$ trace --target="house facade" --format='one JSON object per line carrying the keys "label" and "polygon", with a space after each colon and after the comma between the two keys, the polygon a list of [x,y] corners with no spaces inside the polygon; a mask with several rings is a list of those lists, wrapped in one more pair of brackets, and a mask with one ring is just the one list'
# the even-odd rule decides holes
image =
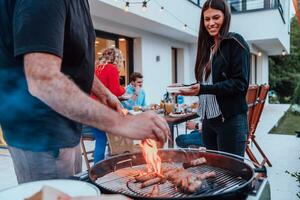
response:
{"label": "house facade", "polygon": [[[166,86],[174,82],[189,83],[195,82],[194,73],[194,68],[197,50],[197,40],[201,9],[204,0],[106,0],[89,0],[93,23],[96,30],[97,39],[95,44],[96,50],[96,57],[101,55],[101,49],[112,46],[120,48],[124,56],[124,66],[120,71],[122,82],[125,86],[128,82],[129,74],[135,71],[141,72],[144,76],[144,87],[147,97],[147,103],[158,103],[162,96],[166,90]],[[268,83],[268,72],[269,68],[268,55],[284,55],[289,52],[290,45],[289,36],[289,13],[290,1],[286,0],[228,0],[232,11],[232,16],[231,31],[237,32],[244,36],[250,47],[251,51],[251,83]]]}

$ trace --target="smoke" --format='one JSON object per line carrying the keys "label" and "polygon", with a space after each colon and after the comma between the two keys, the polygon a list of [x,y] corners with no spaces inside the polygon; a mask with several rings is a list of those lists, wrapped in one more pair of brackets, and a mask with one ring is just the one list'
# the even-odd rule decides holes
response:
{"label": "smoke", "polygon": [[5,68],[0,70],[0,124],[15,121],[19,117],[25,115],[29,117],[31,114],[34,104],[32,101],[34,97],[29,94],[26,81],[22,67],[18,68]]}

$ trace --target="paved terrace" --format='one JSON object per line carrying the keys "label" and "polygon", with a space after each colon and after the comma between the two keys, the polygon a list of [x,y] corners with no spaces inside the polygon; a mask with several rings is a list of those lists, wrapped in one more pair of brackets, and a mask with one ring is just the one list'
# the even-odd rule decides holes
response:
{"label": "paved terrace", "polygon": [[[294,178],[284,172],[287,170],[293,172],[298,170],[300,172],[300,138],[296,138],[295,136],[268,134],[268,133],[289,107],[289,105],[279,105],[271,104],[266,106],[262,115],[261,120],[256,133],[258,142],[265,152],[273,164],[273,167],[267,167],[268,171],[268,179],[271,185],[272,200],[297,200],[296,194],[298,190],[297,184]],[[17,185],[16,177],[15,176],[11,159],[7,149],[0,149],[0,190],[6,188]],[[184,127],[180,126],[180,133],[184,133]],[[254,148],[255,155],[259,155]],[[85,168],[84,162],[82,167]],[[93,144],[89,145],[93,147]]]}

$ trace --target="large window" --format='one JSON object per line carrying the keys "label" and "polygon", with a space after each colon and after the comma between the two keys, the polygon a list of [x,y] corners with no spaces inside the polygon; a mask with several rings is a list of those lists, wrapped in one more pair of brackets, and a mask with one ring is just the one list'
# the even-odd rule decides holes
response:
{"label": "large window", "polygon": [[96,59],[100,57],[101,55],[102,50],[106,48],[113,47],[119,48],[124,58],[123,65],[120,69],[120,81],[121,85],[125,85],[128,84],[129,80],[129,76],[133,71],[133,39],[125,36],[118,35],[96,30],[96,35],[97,37],[95,43],[95,57]]}
{"label": "large window", "polygon": [[241,12],[254,10],[267,9],[271,9],[278,8],[279,4],[279,0],[227,0],[231,8],[231,11],[234,12]]}

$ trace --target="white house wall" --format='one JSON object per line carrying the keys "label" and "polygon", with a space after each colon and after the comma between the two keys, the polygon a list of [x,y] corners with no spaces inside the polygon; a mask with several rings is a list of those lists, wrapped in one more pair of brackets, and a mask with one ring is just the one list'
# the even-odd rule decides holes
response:
{"label": "white house wall", "polygon": [[[271,44],[266,44],[265,46],[270,45],[271,48],[266,48],[265,51],[270,55],[277,55],[281,54],[282,50],[289,52],[290,47],[289,22],[289,17],[285,17],[286,24],[282,20],[279,12],[276,8],[271,10],[267,10],[251,12],[247,13],[235,14],[232,15],[231,31],[237,32],[244,36],[247,41],[251,43],[253,42],[262,43],[266,41],[271,40]],[[284,13],[288,13],[287,9]],[[262,44],[262,49],[264,46]]]}
{"label": "white house wall", "polygon": [[[148,103],[160,102],[159,101],[165,92],[166,86],[172,83],[171,48],[178,48],[182,55],[179,57],[178,70],[178,81],[186,83],[190,83],[193,79],[192,72],[193,74],[194,62],[191,66],[190,44],[188,44],[155,34],[114,22],[94,16],[92,16],[95,29],[128,36],[134,38],[134,70],[143,73],[144,77],[144,88],[146,92]],[[156,63],[156,56],[160,56],[160,61]]]}
{"label": "white house wall", "polygon": [[[165,91],[165,87],[172,82],[171,48],[178,48],[178,82],[191,83],[195,82],[194,73],[194,68],[197,50],[197,36],[200,14],[200,9],[186,0],[156,0],[177,16],[181,21],[185,22],[192,28],[185,31],[182,28],[182,24],[165,12],[160,12],[154,0],[148,5],[148,11],[145,13],[141,11],[140,5],[132,5],[128,14],[123,11],[124,1],[102,0],[89,0],[91,7],[91,11],[94,25],[96,29],[133,38],[134,38],[134,71],[139,71],[143,73],[144,77],[144,87],[146,91],[148,103],[157,102],[161,99],[162,95]],[[262,56],[257,58],[257,83],[268,83],[269,68],[268,55],[279,55],[283,49],[289,52],[290,45],[289,36],[289,1],[281,0],[285,16],[286,24],[284,24],[277,9],[257,11],[235,14],[232,15],[231,31],[240,33],[246,40],[249,44],[252,53],[256,54],[262,51]],[[160,56],[160,62],[156,61],[156,56]]]}
{"label": "white house wall", "polygon": [[257,57],[257,84],[261,84],[268,83],[269,81],[269,59],[267,55],[266,54],[262,54],[262,56]]}
{"label": "white house wall", "polygon": [[[178,48],[179,50],[178,54],[182,56],[178,56],[178,82],[182,82],[186,83],[191,79],[190,75],[190,71],[193,70],[193,65],[191,68],[190,62],[189,45],[168,39],[169,38],[158,37],[155,35],[150,34],[146,34],[142,36],[142,70],[144,77],[144,88],[150,96],[146,96],[149,103],[159,102],[162,96],[166,91],[167,86],[172,83],[172,75],[171,48]],[[160,57],[160,61],[158,63],[156,60],[157,55]]]}

